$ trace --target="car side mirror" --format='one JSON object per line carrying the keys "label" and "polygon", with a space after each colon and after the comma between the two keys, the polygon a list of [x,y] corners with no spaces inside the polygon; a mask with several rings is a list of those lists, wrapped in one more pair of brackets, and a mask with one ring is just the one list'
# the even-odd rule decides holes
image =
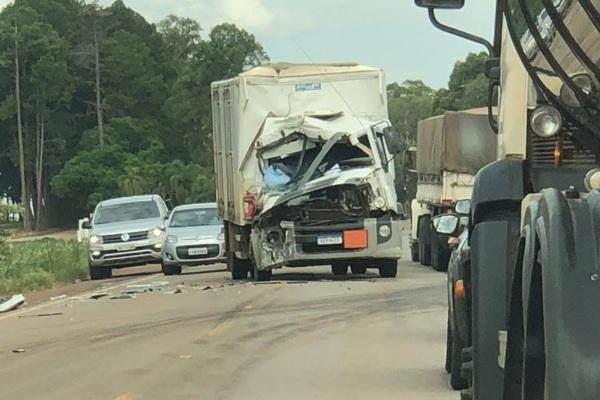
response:
{"label": "car side mirror", "polygon": [[88,230],[92,228],[91,222],[90,219],[86,218],[85,217],[81,225],[82,229],[84,229]]}
{"label": "car side mirror", "polygon": [[415,0],[415,5],[419,7],[425,8],[444,9],[460,9],[464,6],[465,0]]}
{"label": "car side mirror", "polygon": [[400,136],[392,127],[388,126],[383,129],[383,135],[385,139],[388,150],[390,154],[394,155],[398,153],[402,150],[402,144]]}
{"label": "car side mirror", "polygon": [[454,208],[456,213],[462,215],[468,215],[470,214],[471,204],[471,200],[469,199],[463,199],[457,201]]}
{"label": "car side mirror", "polygon": [[432,223],[435,231],[439,234],[454,236],[456,236],[459,230],[460,226],[460,216],[453,214],[442,214],[437,216],[432,219]]}

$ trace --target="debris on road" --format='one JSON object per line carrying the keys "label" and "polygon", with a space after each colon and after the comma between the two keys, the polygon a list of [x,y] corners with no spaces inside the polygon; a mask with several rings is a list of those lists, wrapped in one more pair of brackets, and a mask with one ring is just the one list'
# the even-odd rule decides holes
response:
{"label": "debris on road", "polygon": [[89,299],[93,300],[97,300],[101,298],[105,297],[109,295],[109,293],[95,293],[90,296]]}
{"label": "debris on road", "polygon": [[148,284],[138,284],[130,285],[126,286],[126,290],[121,293],[129,294],[149,292],[157,291],[161,291],[169,286],[169,282],[163,281],[156,282],[152,282]]}
{"label": "debris on road", "polygon": [[25,298],[22,294],[18,294],[13,296],[9,299],[1,303],[0,304],[0,313],[11,311],[19,307],[25,303]]}
{"label": "debris on road", "polygon": [[171,293],[174,294],[178,294],[183,293],[185,292],[183,288],[183,285],[178,285],[176,289]]}
{"label": "debris on road", "polygon": [[13,349],[12,352],[15,353],[24,353],[25,351],[25,349],[19,348],[17,349]]}
{"label": "debris on road", "polygon": [[125,294],[121,294],[121,295],[110,297],[110,300],[120,300],[131,299],[135,299],[136,297],[135,295]]}
{"label": "debris on road", "polygon": [[178,358],[183,359],[192,359],[192,356],[188,354],[183,354],[178,356],[180,357]]}
{"label": "debris on road", "polygon": [[53,313],[46,313],[30,315],[24,315],[18,317],[20,318],[25,318],[42,317],[46,317],[63,315],[63,313],[61,312],[57,312]]}
{"label": "debris on road", "polygon": [[50,298],[50,301],[53,301],[67,298],[67,296],[68,295],[64,294],[62,295],[61,295],[53,297]]}
{"label": "debris on road", "polygon": [[213,288],[210,286],[203,286],[199,288],[201,289],[199,290],[209,290]]}

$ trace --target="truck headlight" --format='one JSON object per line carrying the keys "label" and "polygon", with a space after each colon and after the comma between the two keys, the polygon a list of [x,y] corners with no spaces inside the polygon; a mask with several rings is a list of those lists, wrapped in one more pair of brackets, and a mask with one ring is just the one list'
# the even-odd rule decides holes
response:
{"label": "truck headlight", "polygon": [[382,197],[376,197],[373,202],[373,205],[377,208],[381,209],[381,208],[385,207],[385,199]]}
{"label": "truck headlight", "polygon": [[168,235],[166,240],[167,240],[168,243],[177,243],[178,240],[177,236],[173,235]]}
{"label": "truck headlight", "polygon": [[148,237],[149,238],[157,238],[161,236],[163,232],[163,230],[157,227],[150,231],[149,230]]}
{"label": "truck headlight", "polygon": [[[586,95],[590,95],[594,90],[594,82],[592,78],[589,74],[585,73],[580,73],[572,76],[571,78],[574,84],[582,90]],[[574,108],[581,107],[581,103],[577,97],[574,90],[565,83],[562,86],[560,92],[560,97],[563,102],[569,106]]]}
{"label": "truck headlight", "polygon": [[557,134],[560,130],[562,126],[562,117],[559,111],[554,107],[546,105],[543,105],[536,108],[531,115],[530,120],[531,127],[535,134],[544,138],[549,138]]}
{"label": "truck headlight", "polygon": [[217,240],[222,241],[226,240],[225,239],[225,236],[223,232],[222,232],[218,234],[217,239]]}
{"label": "truck headlight", "polygon": [[104,241],[103,240],[102,236],[98,235],[92,235],[91,237],[90,235],[89,242],[91,244],[100,244]]}
{"label": "truck headlight", "polygon": [[392,233],[391,228],[387,225],[382,225],[381,227],[380,225],[378,232],[380,236],[384,238],[388,238],[391,234]]}

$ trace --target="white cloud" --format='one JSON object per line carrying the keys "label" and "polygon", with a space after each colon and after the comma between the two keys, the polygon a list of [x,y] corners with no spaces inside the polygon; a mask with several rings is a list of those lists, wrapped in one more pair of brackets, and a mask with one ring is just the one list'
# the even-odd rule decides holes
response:
{"label": "white cloud", "polygon": [[13,2],[13,0],[0,0],[0,9],[1,11],[4,7]]}
{"label": "white cloud", "polygon": [[234,23],[248,29],[264,31],[269,30],[275,18],[272,12],[263,4],[261,0],[221,0],[220,9],[223,19]]}

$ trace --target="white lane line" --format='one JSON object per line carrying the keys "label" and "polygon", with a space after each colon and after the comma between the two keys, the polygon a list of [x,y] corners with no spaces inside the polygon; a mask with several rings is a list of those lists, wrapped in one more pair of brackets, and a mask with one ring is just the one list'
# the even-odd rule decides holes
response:
{"label": "white lane line", "polygon": [[122,287],[134,284],[138,284],[147,280],[154,279],[158,273],[153,274],[135,279],[122,281],[121,283],[111,286],[98,288],[81,294],[39,304],[35,306],[23,308],[0,316],[0,321],[21,315],[25,313],[33,312],[54,305],[60,304],[67,301],[71,298],[75,297],[79,297],[83,298],[88,297],[95,293],[104,292],[109,292]]}

